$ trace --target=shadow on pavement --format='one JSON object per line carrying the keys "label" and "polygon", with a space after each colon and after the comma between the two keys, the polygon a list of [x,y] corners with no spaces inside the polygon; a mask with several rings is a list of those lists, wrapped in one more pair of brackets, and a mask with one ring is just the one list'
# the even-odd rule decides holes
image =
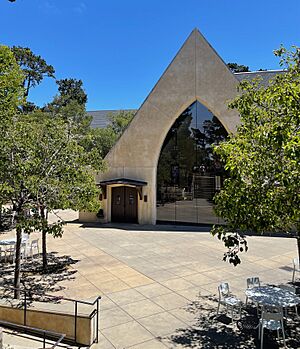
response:
{"label": "shadow on pavement", "polygon": [[[55,299],[51,300],[45,295],[61,291],[66,288],[60,285],[60,281],[76,279],[74,275],[78,270],[69,267],[79,262],[66,255],[62,256],[57,256],[57,253],[53,252],[47,254],[48,260],[48,268],[44,272],[42,265],[42,257],[40,255],[35,258],[24,261],[21,266],[21,289],[26,290],[29,296],[29,299],[37,301],[55,301]],[[14,264],[8,263],[0,265],[0,291],[2,297],[11,298],[13,297],[13,291],[5,289],[13,286],[14,282]]]}
{"label": "shadow on pavement", "polygon": [[[222,349],[245,348],[260,348],[260,342],[258,339],[258,331],[257,326],[259,322],[255,308],[249,307],[243,310],[241,319],[232,324],[230,319],[224,314],[217,316],[216,312],[218,301],[216,298],[208,296],[199,296],[198,300],[191,303],[185,310],[195,315],[195,323],[191,327],[177,329],[173,335],[164,338],[160,338],[162,342],[167,341],[176,348],[178,346],[182,348],[217,348]],[[300,338],[300,323],[295,314],[290,313],[288,317],[292,316],[292,320],[286,321],[284,325],[285,329],[287,347],[292,348],[299,348]],[[269,331],[265,330],[264,341],[264,348],[273,349],[282,347],[284,342],[276,340],[277,331]]]}

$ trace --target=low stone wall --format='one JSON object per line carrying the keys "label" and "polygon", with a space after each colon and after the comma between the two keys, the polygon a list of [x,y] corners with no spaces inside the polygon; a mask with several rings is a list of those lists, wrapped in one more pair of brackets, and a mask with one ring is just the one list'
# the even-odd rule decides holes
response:
{"label": "low stone wall", "polygon": [[78,218],[79,222],[84,222],[82,223],[89,222],[100,222],[100,220],[97,216],[96,213],[94,213],[86,211],[79,211],[79,216]]}
{"label": "low stone wall", "polygon": [[[71,308],[69,304],[57,304],[37,302],[31,303],[26,312],[26,324],[24,317],[24,307],[21,302],[14,300],[0,300],[0,320],[10,322],[19,325],[24,325],[54,332],[65,334],[67,339],[75,341],[75,326],[74,303]],[[82,306],[78,313],[76,323],[76,343],[84,345],[92,345],[94,335],[96,318],[90,319],[89,315],[91,314],[92,310],[91,306]]]}

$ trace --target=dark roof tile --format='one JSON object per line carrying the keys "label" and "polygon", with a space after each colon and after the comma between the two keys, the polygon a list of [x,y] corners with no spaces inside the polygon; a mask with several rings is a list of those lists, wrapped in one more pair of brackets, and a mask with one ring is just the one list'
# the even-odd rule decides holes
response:
{"label": "dark roof tile", "polygon": [[260,85],[262,86],[266,86],[268,85],[270,80],[274,78],[275,76],[279,74],[283,74],[285,72],[282,70],[271,70],[267,71],[260,71],[248,72],[236,73],[234,74],[239,81],[247,80],[251,80],[259,77],[260,79],[261,77]]}
{"label": "dark roof tile", "polygon": [[[111,122],[110,123],[109,116],[115,114],[116,114],[121,111],[119,110],[99,110],[95,111],[87,111],[87,114],[91,116],[92,116],[92,120],[91,125],[92,128],[104,128],[108,126]],[[126,111],[131,111],[134,109],[130,109],[128,110],[123,110]]]}

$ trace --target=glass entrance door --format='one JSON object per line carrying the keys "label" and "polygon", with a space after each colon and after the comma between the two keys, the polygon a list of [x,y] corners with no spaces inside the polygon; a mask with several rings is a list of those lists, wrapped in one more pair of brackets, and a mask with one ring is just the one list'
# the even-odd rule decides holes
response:
{"label": "glass entrance door", "polygon": [[157,221],[163,221],[181,223],[210,224],[220,222],[220,218],[216,217],[213,211],[213,198],[216,192],[220,190],[221,184],[225,175],[225,171],[217,156],[213,153],[212,144],[217,144],[226,139],[227,133],[225,129],[218,119],[204,106],[198,101],[194,103],[182,113],[172,126],[165,139],[159,159],[157,171]]}

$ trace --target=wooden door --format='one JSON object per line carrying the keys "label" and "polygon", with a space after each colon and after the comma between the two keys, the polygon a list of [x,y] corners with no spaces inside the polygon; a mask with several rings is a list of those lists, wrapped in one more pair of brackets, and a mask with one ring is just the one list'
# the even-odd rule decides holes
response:
{"label": "wooden door", "polygon": [[124,187],[112,187],[112,196],[111,217],[111,221],[114,222],[137,223],[137,192],[136,188],[123,186]]}
{"label": "wooden door", "polygon": [[112,198],[111,217],[111,221],[114,222],[123,222],[125,210],[124,197],[124,187],[113,187],[112,190]]}
{"label": "wooden door", "polygon": [[124,187],[125,189],[125,203],[124,216],[125,220],[123,221],[130,223],[137,223],[137,192],[136,188],[132,187]]}

